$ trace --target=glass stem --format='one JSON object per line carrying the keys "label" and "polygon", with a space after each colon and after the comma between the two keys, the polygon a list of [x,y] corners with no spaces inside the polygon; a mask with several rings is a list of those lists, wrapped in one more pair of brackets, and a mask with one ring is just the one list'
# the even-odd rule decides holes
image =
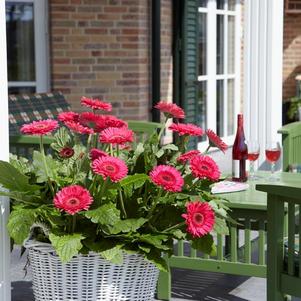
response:
{"label": "glass stem", "polygon": [[275,162],[272,162],[271,165],[271,174],[273,175],[275,171]]}
{"label": "glass stem", "polygon": [[254,172],[255,174],[254,169],[254,161],[250,161],[250,176],[251,178],[254,177]]}

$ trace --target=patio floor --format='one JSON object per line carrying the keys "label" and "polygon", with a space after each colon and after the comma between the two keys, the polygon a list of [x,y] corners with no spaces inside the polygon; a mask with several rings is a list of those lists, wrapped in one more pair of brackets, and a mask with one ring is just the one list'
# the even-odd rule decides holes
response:
{"label": "patio floor", "polygon": [[[207,301],[262,301],[266,300],[266,290],[265,279],[236,276],[224,274],[193,271],[178,269],[174,269],[172,272],[172,301],[182,301],[187,300],[194,301],[198,301],[202,300]],[[15,249],[12,254],[11,278],[12,280],[12,301],[34,301],[31,286],[30,276],[28,273],[25,277],[24,267],[26,264],[26,256],[24,256],[20,259],[18,249]],[[293,301],[301,301],[301,299],[294,298]]]}

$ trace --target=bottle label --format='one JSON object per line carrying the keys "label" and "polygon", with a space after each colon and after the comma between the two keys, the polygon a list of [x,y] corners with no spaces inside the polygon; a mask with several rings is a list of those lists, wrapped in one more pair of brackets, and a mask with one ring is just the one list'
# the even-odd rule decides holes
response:
{"label": "bottle label", "polygon": [[240,178],[240,160],[233,160],[232,173],[233,178]]}

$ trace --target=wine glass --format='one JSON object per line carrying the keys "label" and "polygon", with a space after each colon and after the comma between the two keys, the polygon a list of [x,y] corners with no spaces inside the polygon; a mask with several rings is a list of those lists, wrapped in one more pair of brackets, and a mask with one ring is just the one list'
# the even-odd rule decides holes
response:
{"label": "wine glass", "polygon": [[256,180],[257,178],[255,175],[255,162],[259,157],[260,151],[260,147],[258,141],[254,140],[249,140],[251,141],[247,141],[248,151],[248,159],[250,162],[249,180]]}
{"label": "wine glass", "polygon": [[269,179],[271,181],[279,180],[274,176],[275,170],[275,163],[279,160],[281,152],[281,148],[279,142],[271,141],[273,142],[267,142],[265,152],[267,161],[271,164],[271,175]]}

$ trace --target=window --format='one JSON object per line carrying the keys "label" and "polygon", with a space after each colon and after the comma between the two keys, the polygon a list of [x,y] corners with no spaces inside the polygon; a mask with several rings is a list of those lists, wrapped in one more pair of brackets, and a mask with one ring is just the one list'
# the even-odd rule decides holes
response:
{"label": "window", "polygon": [[240,1],[234,0],[200,0],[198,10],[198,81],[197,122],[201,127],[212,129],[226,141],[232,144],[235,128],[235,117],[238,111],[240,100],[240,36],[239,32],[240,28]]}
{"label": "window", "polygon": [[48,60],[48,36],[47,12],[46,0],[11,0],[6,2],[6,23],[7,45],[8,82],[8,90],[9,94],[44,92],[48,91],[49,83]]}

